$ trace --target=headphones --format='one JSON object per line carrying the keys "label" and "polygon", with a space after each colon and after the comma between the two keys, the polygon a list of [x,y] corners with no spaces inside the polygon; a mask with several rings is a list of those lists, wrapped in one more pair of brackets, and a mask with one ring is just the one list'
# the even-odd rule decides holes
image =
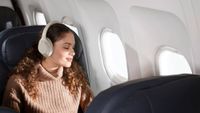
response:
{"label": "headphones", "polygon": [[57,21],[53,21],[49,23],[45,26],[45,27],[42,33],[42,36],[40,40],[39,39],[38,48],[39,52],[45,57],[47,57],[51,56],[51,55],[53,52],[53,44],[50,39],[46,36],[47,34],[47,32],[50,26],[57,23],[61,23]]}

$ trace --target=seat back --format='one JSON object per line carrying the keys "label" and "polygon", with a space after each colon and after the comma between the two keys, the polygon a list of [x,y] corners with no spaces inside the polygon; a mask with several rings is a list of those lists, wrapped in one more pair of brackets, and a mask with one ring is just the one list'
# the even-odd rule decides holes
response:
{"label": "seat back", "polygon": [[2,6],[0,6],[0,31],[10,28],[18,26],[22,25],[21,24],[21,22],[16,12],[12,9],[8,7]]}
{"label": "seat back", "polygon": [[200,76],[196,75],[173,75],[175,76],[159,77],[154,77],[150,79],[132,81],[112,87],[102,92],[98,95],[95,98],[89,107],[86,113],[200,113],[200,80]]}
{"label": "seat back", "polygon": [[[2,98],[4,89],[7,81],[8,79],[8,74],[19,61],[23,55],[26,49],[30,48],[32,45],[38,38],[44,26],[25,26],[23,27],[17,27],[5,30],[1,32],[0,33],[0,103],[2,102]],[[75,36],[75,43],[76,41],[75,48],[75,53],[76,51],[75,60],[78,62],[83,66],[85,66],[84,56],[81,42],[78,36],[76,34]]]}

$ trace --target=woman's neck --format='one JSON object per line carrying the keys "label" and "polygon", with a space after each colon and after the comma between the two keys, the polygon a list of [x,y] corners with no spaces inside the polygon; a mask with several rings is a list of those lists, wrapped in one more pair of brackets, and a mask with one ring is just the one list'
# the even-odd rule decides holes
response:
{"label": "woman's neck", "polygon": [[44,59],[41,63],[41,64],[44,68],[44,69],[54,76],[57,77],[58,75],[59,74],[63,72],[60,72],[60,68],[64,68],[61,66],[60,66],[54,62],[49,58]]}

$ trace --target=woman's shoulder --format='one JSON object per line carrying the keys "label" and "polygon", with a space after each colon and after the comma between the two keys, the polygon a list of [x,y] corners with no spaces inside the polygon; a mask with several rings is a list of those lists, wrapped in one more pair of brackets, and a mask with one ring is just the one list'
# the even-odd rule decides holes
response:
{"label": "woman's shoulder", "polygon": [[21,82],[25,79],[20,75],[11,75],[8,80],[7,85],[9,87],[17,87],[21,86],[23,82]]}

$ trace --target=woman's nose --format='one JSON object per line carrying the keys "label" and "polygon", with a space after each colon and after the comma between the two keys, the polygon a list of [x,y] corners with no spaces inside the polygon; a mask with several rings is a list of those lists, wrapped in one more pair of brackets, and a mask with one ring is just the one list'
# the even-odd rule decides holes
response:
{"label": "woman's nose", "polygon": [[70,54],[70,55],[74,56],[75,54],[75,53],[74,49],[71,49]]}

